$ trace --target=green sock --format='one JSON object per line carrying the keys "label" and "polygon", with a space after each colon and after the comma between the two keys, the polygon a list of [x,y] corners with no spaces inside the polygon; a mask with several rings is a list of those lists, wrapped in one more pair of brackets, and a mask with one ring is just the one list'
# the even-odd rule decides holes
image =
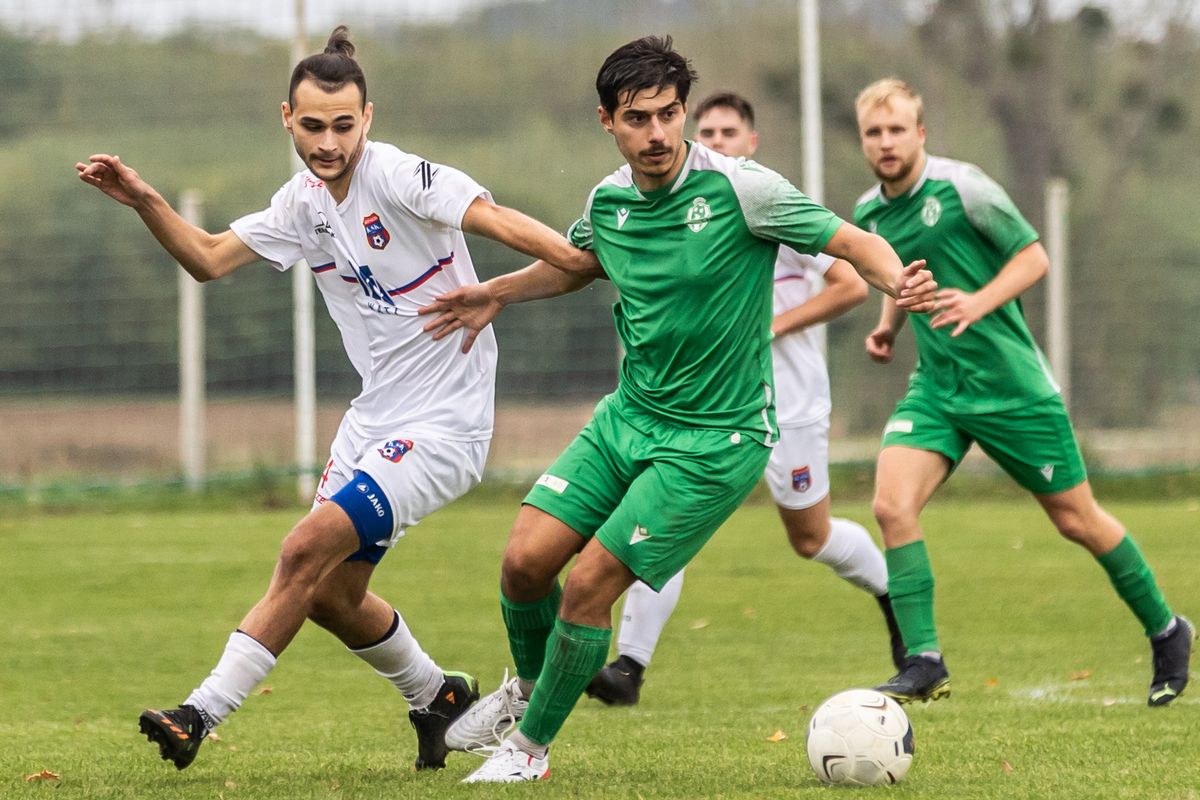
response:
{"label": "green sock", "polygon": [[931,651],[940,651],[933,614],[934,580],[926,547],[923,539],[903,546],[886,550],[885,555],[888,571],[888,593],[891,599],[892,607],[909,656]]}
{"label": "green sock", "polygon": [[520,726],[520,732],[536,743],[549,745],[558,733],[587,685],[604,664],[612,635],[611,629],[575,624],[558,619],[547,645],[547,658]]}
{"label": "green sock", "polygon": [[1143,626],[1147,636],[1153,636],[1167,627],[1173,617],[1173,613],[1167,604],[1154,578],[1151,570],[1134,540],[1127,533],[1119,544],[1112,550],[1096,558],[1105,570],[1118,594],[1129,607]]}
{"label": "green sock", "polygon": [[507,630],[510,648],[518,677],[524,680],[535,681],[542,670],[549,636],[554,627],[562,592],[556,581],[550,594],[539,600],[527,603],[518,603],[511,601],[501,592],[501,605],[502,617]]}

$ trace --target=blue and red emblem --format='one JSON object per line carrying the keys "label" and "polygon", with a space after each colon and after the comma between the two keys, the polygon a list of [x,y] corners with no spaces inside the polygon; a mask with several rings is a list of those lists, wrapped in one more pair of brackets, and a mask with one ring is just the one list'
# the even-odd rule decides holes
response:
{"label": "blue and red emblem", "polygon": [[363,223],[367,238],[368,243],[373,249],[381,250],[385,248],[390,241],[390,235],[382,223],[378,214],[373,213],[363,218]]}
{"label": "blue and red emblem", "polygon": [[809,466],[805,466],[792,470],[792,485],[794,490],[800,492],[806,492],[811,484],[811,474]]}
{"label": "blue and red emblem", "polygon": [[414,443],[409,440],[402,440],[398,439],[387,442],[383,447],[378,450],[379,454],[384,458],[394,463],[399,463],[405,454],[413,449]]}

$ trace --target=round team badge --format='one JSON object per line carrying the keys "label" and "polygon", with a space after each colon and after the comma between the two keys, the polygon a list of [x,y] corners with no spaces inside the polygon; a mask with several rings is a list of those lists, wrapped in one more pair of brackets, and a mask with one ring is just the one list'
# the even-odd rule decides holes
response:
{"label": "round team badge", "polygon": [[928,197],[925,202],[921,212],[921,219],[924,224],[929,227],[936,225],[940,218],[942,211],[942,206],[939,200],[935,197]]}
{"label": "round team badge", "polygon": [[687,224],[691,231],[697,233],[705,228],[712,216],[712,211],[705,198],[698,197],[693,200],[692,205],[688,210],[686,218]]}

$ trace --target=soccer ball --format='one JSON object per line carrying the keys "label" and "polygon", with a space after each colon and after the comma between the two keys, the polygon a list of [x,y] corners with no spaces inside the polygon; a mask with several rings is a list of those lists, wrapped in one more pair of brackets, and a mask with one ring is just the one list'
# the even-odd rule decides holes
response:
{"label": "soccer ball", "polygon": [[826,784],[874,785],[898,783],[910,768],[914,750],[913,732],[906,714],[894,700],[876,691],[864,689],[851,689],[832,696],[816,709],[808,726],[807,751],[810,763],[818,778]]}

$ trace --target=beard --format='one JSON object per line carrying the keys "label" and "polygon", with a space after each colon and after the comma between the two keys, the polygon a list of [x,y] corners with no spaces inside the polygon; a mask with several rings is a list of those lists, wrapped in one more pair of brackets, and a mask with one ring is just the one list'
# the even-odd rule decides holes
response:
{"label": "beard", "polygon": [[344,165],[335,175],[326,177],[319,174],[314,166],[316,163],[315,155],[305,159],[304,154],[300,154],[302,160],[309,169],[322,180],[328,183],[334,183],[346,176],[354,167],[359,159],[365,146],[365,132],[360,138],[354,150],[346,160]]}
{"label": "beard", "polygon": [[901,159],[898,168],[894,174],[889,175],[884,173],[878,165],[873,165],[872,169],[877,178],[882,181],[890,183],[902,182],[910,176],[919,160],[916,156],[906,161]]}

